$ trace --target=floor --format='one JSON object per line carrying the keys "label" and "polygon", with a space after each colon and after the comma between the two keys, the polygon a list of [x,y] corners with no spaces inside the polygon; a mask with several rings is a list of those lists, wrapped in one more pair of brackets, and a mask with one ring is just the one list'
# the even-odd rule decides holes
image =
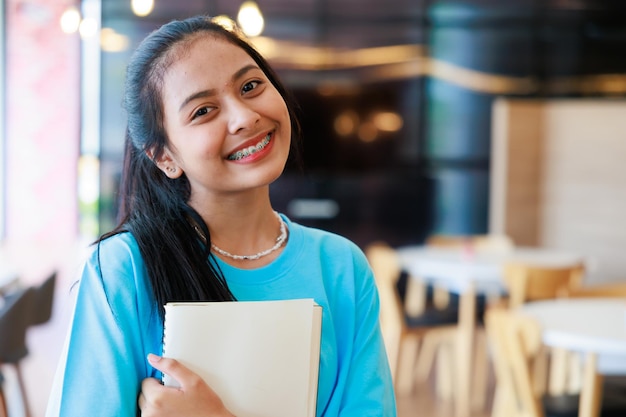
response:
{"label": "floor", "polygon": [[[29,330],[28,339],[30,354],[23,362],[23,373],[26,384],[26,389],[32,417],[44,417],[49,392],[55,372],[58,358],[60,354],[71,313],[71,298],[70,289],[75,280],[80,269],[81,257],[76,255],[77,251],[45,248],[36,266],[29,263],[30,269],[25,267],[24,281],[36,283],[44,278],[51,267],[55,267],[59,272],[52,319],[47,323]],[[432,382],[416,387],[413,394],[397,397],[398,417],[453,417],[452,404],[436,400],[433,394]],[[15,374],[12,368],[5,366],[3,372],[6,378],[5,388],[8,399],[9,417],[24,417],[24,411],[19,400]],[[489,413],[485,411],[478,411],[467,417],[487,417]],[[62,259],[61,262],[45,260]],[[32,247],[28,247],[28,252],[32,252]]]}

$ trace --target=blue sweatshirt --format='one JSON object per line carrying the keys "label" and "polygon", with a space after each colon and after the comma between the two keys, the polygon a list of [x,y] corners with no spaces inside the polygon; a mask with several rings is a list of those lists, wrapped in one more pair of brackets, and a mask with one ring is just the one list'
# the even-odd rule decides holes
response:
{"label": "blue sweatshirt", "polygon": [[[277,259],[263,267],[251,270],[239,269],[218,260],[230,289],[238,301],[312,298],[323,307],[323,314],[317,416],[340,417],[396,416],[395,401],[392,382],[378,320],[379,304],[374,278],[363,253],[356,245],[346,239],[331,233],[298,225],[283,217],[289,229],[289,238],[284,249]],[[163,324],[158,314],[142,257],[132,234],[123,233],[101,242],[99,254],[96,249],[86,262],[80,279],[73,317],[51,394],[46,417],[83,417],[87,415],[129,417],[139,415],[137,403],[141,382],[146,377],[160,378],[160,374],[149,365],[146,359],[148,353],[162,354]]]}

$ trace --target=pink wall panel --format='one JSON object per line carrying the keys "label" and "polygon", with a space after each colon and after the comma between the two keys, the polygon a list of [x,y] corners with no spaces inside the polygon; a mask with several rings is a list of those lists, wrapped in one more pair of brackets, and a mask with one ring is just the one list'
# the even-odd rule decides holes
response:
{"label": "pink wall panel", "polygon": [[62,0],[6,0],[6,130],[7,183],[6,210],[7,219],[6,232],[7,240],[32,242],[73,241],[77,236],[77,157],[79,153],[80,129],[80,40],[77,34],[67,35],[60,30],[59,17],[70,3]]}

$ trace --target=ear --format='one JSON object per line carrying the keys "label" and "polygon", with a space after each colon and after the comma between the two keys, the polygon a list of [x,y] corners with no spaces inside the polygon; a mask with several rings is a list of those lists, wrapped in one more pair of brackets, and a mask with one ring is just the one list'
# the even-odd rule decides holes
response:
{"label": "ear", "polygon": [[165,175],[170,178],[173,179],[179,178],[183,173],[183,169],[178,166],[169,149],[166,147],[161,154],[158,159],[154,159],[154,151],[152,148],[147,150],[146,154]]}

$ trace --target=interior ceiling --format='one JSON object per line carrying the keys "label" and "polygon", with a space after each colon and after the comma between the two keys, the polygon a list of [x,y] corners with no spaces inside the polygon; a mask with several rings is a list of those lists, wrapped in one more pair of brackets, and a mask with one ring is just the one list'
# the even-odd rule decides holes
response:
{"label": "interior ceiling", "polygon": [[[261,36],[252,41],[260,52],[269,60],[274,68],[280,71],[282,79],[293,85],[331,85],[349,90],[356,84],[375,83],[413,77],[421,71],[425,40],[424,9],[433,0],[256,0],[265,20],[265,28]],[[154,28],[173,19],[183,19],[196,14],[225,15],[235,19],[243,0],[155,0],[155,7],[151,14],[141,19],[132,13],[129,0],[101,0],[103,25],[141,21],[143,28]]]}
{"label": "interior ceiling", "polygon": [[[425,0],[258,0],[257,3],[265,19],[265,29],[263,35],[274,39],[319,46],[330,46],[342,48],[358,48],[379,46],[413,44],[422,42],[422,20]],[[195,14],[226,15],[235,18],[242,0],[155,0],[155,6],[151,15],[142,19],[153,20],[156,24],[175,19],[181,19]],[[102,0],[103,17],[115,19],[133,19],[129,0]]]}

